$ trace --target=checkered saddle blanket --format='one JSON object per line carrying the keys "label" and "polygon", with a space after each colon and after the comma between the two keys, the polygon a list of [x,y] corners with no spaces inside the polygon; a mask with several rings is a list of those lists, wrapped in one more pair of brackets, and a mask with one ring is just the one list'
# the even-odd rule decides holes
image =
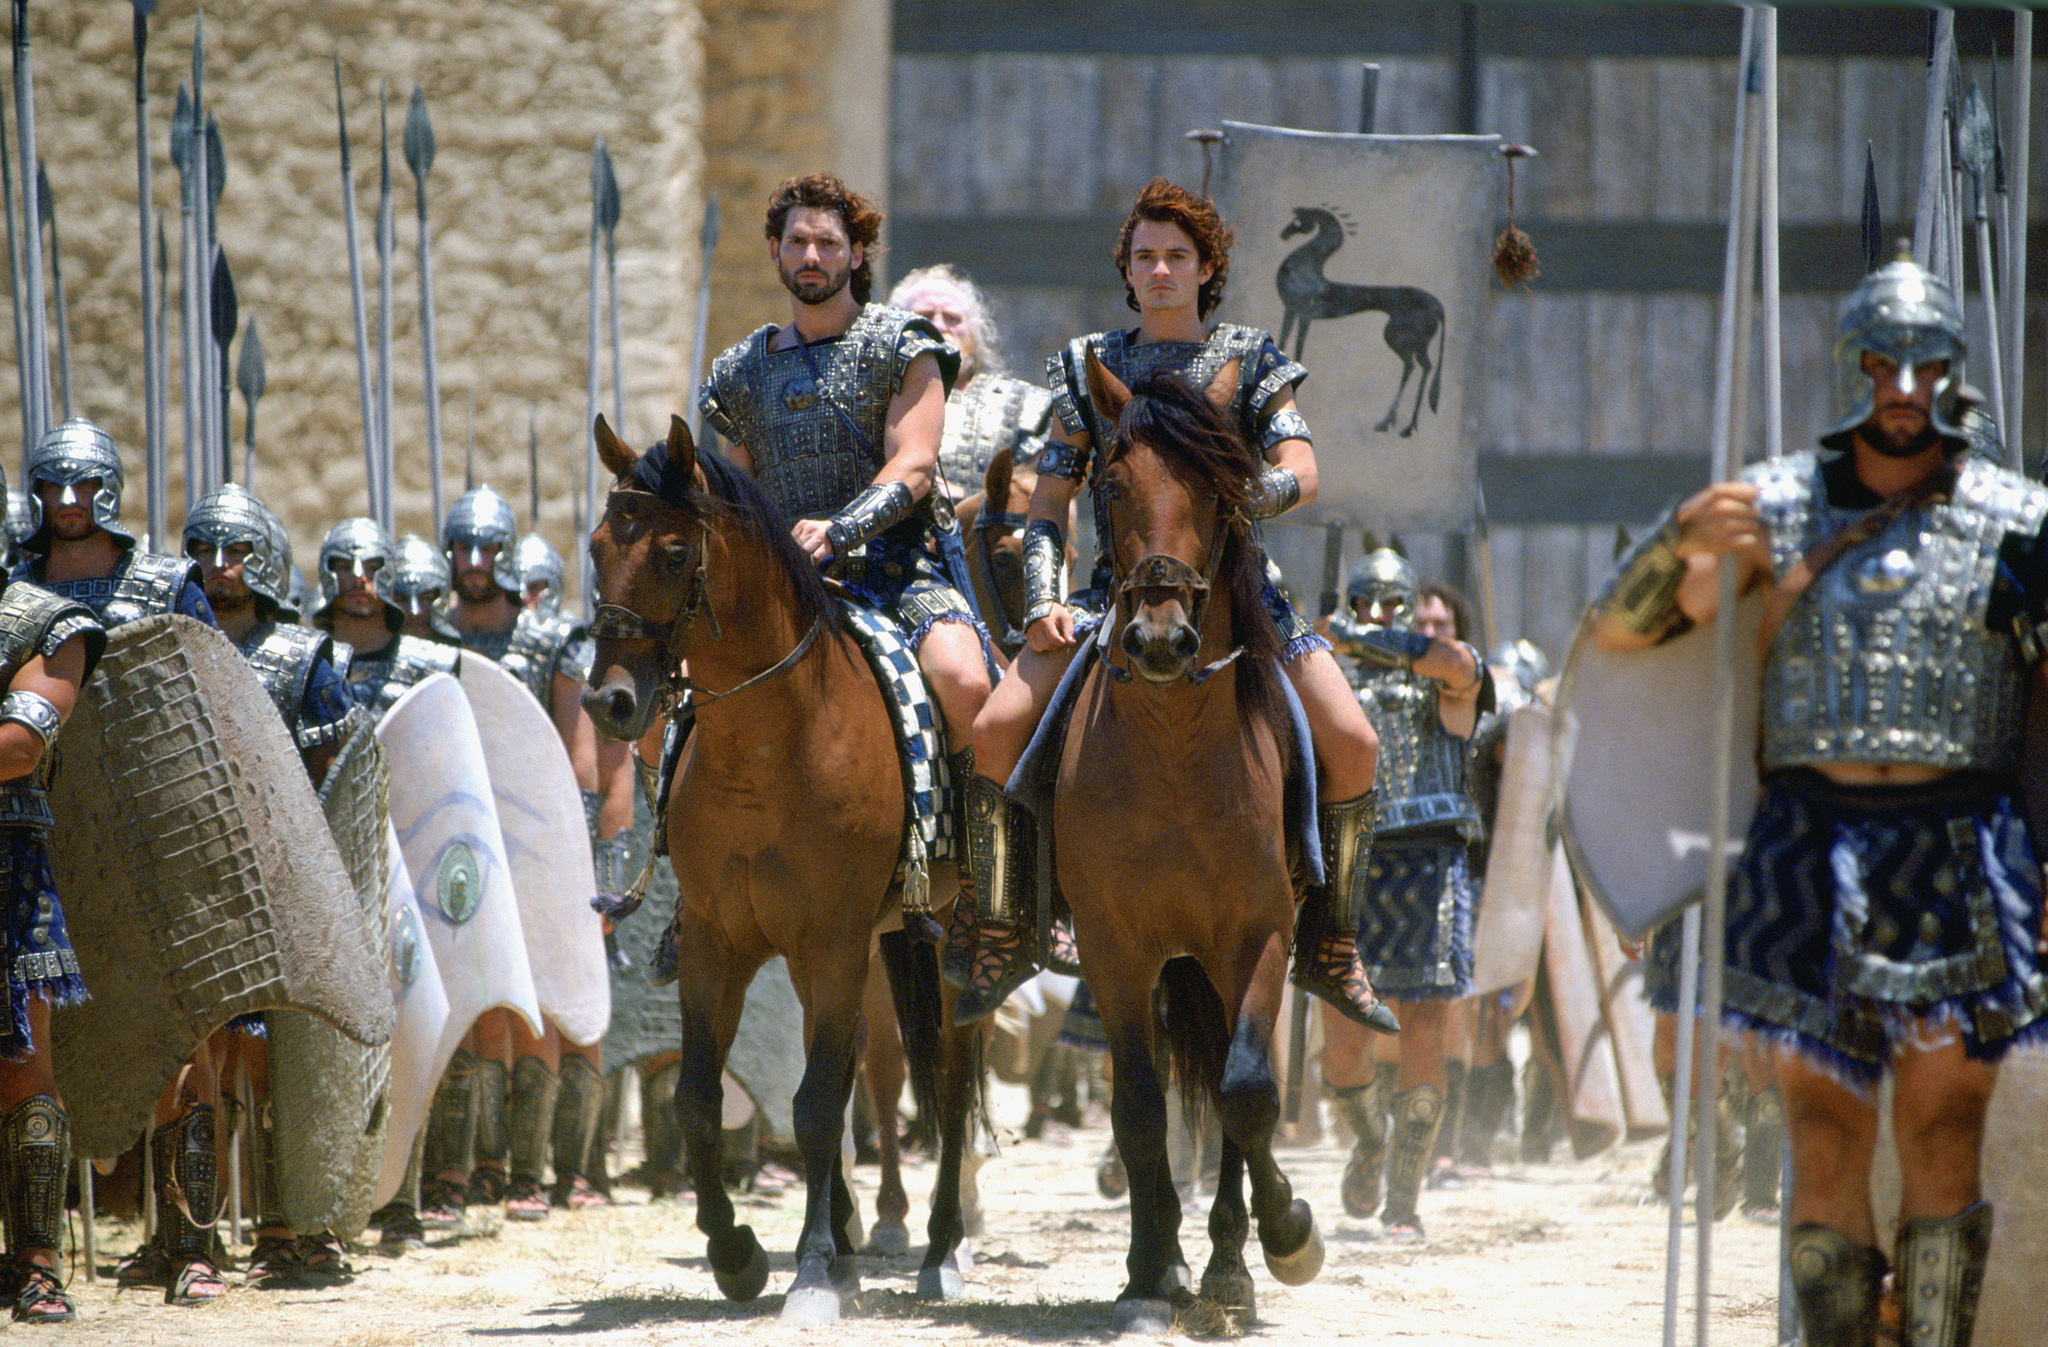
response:
{"label": "checkered saddle blanket", "polygon": [[[955,858],[953,789],[946,765],[941,717],[903,632],[890,615],[840,594],[839,604],[844,626],[865,655],[879,683],[892,718],[905,788],[905,834],[898,878],[906,887],[925,882],[930,863]],[[906,906],[917,906],[910,895],[906,895]]]}

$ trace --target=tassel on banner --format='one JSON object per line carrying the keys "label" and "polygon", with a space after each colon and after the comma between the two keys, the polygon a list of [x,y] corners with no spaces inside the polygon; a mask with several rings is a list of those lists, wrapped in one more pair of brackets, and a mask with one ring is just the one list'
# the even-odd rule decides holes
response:
{"label": "tassel on banner", "polygon": [[1515,224],[1515,164],[1518,159],[1536,157],[1537,151],[1525,145],[1504,144],[1499,151],[1507,161],[1508,177],[1507,205],[1508,223],[1496,240],[1493,261],[1494,269],[1503,286],[1511,288],[1517,285],[1527,288],[1528,283],[1540,275],[1540,266],[1533,240]]}

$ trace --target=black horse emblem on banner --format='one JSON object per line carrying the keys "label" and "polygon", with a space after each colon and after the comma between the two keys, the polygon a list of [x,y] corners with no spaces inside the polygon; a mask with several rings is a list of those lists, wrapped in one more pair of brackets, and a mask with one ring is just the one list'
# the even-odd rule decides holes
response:
{"label": "black horse emblem on banner", "polygon": [[[1350,284],[1330,281],[1324,274],[1325,263],[1343,244],[1348,228],[1335,211],[1326,207],[1298,207],[1279,235],[1284,240],[1304,233],[1314,236],[1286,256],[1277,271],[1276,286],[1284,311],[1278,342],[1284,351],[1290,332],[1294,337],[1294,358],[1300,360],[1310,322],[1372,312],[1385,313],[1384,342],[1402,361],[1402,378],[1385,416],[1374,427],[1383,433],[1393,428],[1409,381],[1420,365],[1414,404],[1407,425],[1398,432],[1404,437],[1413,435],[1425,395],[1432,413],[1438,410],[1446,329],[1444,306],[1433,294],[1413,286]],[[1434,361],[1428,351],[1433,341],[1437,348]]]}

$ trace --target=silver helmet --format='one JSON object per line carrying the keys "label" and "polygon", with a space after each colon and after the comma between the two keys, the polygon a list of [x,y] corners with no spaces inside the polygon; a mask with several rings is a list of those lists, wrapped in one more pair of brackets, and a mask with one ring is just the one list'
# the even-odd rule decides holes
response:
{"label": "silver helmet", "polygon": [[346,571],[369,576],[374,591],[384,605],[386,625],[395,633],[403,624],[404,616],[392,593],[392,579],[396,566],[396,549],[389,535],[377,521],[366,517],[353,517],[333,525],[322,543],[317,566],[321,605],[314,615],[315,624],[332,629],[335,606],[340,594],[339,574]]}
{"label": "silver helmet", "polygon": [[1847,450],[1853,432],[1870,418],[1874,404],[1872,377],[1862,369],[1865,351],[1895,363],[1901,392],[1913,390],[1916,366],[1932,360],[1946,360],[1948,368],[1935,385],[1930,417],[1931,427],[1954,451],[1968,444],[1957,399],[1967,347],[1963,314],[1946,281],[1914,262],[1903,249],[1894,261],[1867,275],[1842,305],[1837,321],[1835,355],[1848,413],[1819,440],[1824,448]]}
{"label": "silver helmet", "polygon": [[400,608],[409,616],[419,615],[441,636],[452,641],[458,638],[438,607],[452,585],[452,573],[447,556],[422,535],[406,534],[397,543],[397,559],[391,582],[393,596]]}
{"label": "silver helmet", "polygon": [[22,545],[28,550],[41,553],[48,552],[48,531],[36,485],[46,482],[66,489],[62,499],[76,499],[72,489],[89,479],[99,481],[91,502],[95,524],[130,548],[135,544],[134,536],[121,526],[119,516],[124,476],[117,447],[104,431],[83,418],[72,418],[45,432],[28,454],[25,488],[32,534]]}
{"label": "silver helmet", "polygon": [[1488,662],[1493,667],[1510,671],[1524,695],[1533,696],[1536,688],[1551,672],[1548,658],[1537,645],[1525,638],[1511,641],[1505,640],[1498,644]]}
{"label": "silver helmet", "polygon": [[442,530],[442,549],[453,557],[457,549],[479,549],[496,544],[499,549],[493,567],[493,578],[499,587],[516,596],[523,592],[514,554],[517,540],[517,523],[515,511],[509,501],[486,484],[465,493],[452,504]]}
{"label": "silver helmet", "polygon": [[[7,505],[5,529],[8,542],[15,548],[20,548],[35,531],[36,526],[31,515],[28,497],[22,490],[9,488],[7,492]],[[0,481],[4,481],[4,475],[0,475]]]}
{"label": "silver helmet", "polygon": [[530,586],[538,582],[546,585],[539,602],[542,610],[551,614],[559,611],[564,591],[566,575],[564,559],[540,534],[526,534],[519,539],[515,551],[515,565],[520,581],[518,593],[522,603]]}
{"label": "silver helmet", "polygon": [[1369,606],[1379,604],[1391,607],[1392,615],[1388,625],[1403,629],[1413,629],[1419,600],[1419,580],[1404,556],[1390,548],[1379,548],[1369,552],[1352,570],[1347,585],[1347,600],[1353,603],[1362,601]]}
{"label": "silver helmet", "polygon": [[243,580],[250,591],[273,606],[285,604],[291,563],[289,540],[281,519],[242,485],[229,482],[203,495],[188,514],[183,531],[184,550],[189,556],[195,544],[209,545],[219,553],[236,544],[246,544],[251,548],[243,567]]}

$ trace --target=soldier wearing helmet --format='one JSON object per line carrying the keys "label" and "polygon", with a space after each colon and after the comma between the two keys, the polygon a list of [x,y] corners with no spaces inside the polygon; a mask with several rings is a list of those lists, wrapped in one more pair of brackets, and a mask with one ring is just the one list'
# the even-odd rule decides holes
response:
{"label": "soldier wearing helmet", "polygon": [[405,614],[404,634],[459,647],[461,639],[444,614],[454,580],[447,555],[425,536],[408,533],[397,540],[394,564],[390,573],[391,598]]}
{"label": "soldier wearing helmet", "polygon": [[2022,710],[2048,638],[2048,490],[1982,457],[1959,416],[1966,349],[1961,310],[1945,282],[1903,256],[1865,278],[1840,311],[1837,348],[1849,409],[1811,451],[1757,464],[1685,501],[1620,562],[1594,610],[1593,637],[1608,651],[1640,650],[1719,616],[1719,571],[1725,557],[1744,591],[1763,594],[1759,802],[1730,885],[1725,936],[1727,1016],[1774,1044],[1794,1160],[1788,1258],[1807,1342],[1873,1343],[1885,1273],[1869,1192],[1881,1078],[1892,1072],[1902,1214],[1896,1248],[1898,1294],[1918,1343],[1968,1343],[1993,1228],[1979,1182],[1985,1115],[2002,1057],[2013,1045],[2048,1035],[2042,964],[2042,879],[2028,822],[2014,795],[2023,755]]}
{"label": "soldier wearing helmet", "polygon": [[565,564],[560,554],[538,533],[529,533],[518,540],[515,550],[514,568],[520,580],[520,602],[526,607],[550,615],[558,615],[565,585]]}
{"label": "soldier wearing helmet", "polygon": [[118,450],[105,432],[82,418],[70,419],[42,434],[28,456],[26,488],[30,534],[20,545],[27,556],[12,573],[88,606],[108,628],[149,615],[175,611],[212,624],[214,620],[197,566],[190,561],[142,551],[120,520],[123,473]]}
{"label": "soldier wearing helmet", "polygon": [[314,625],[334,635],[346,676],[358,700],[373,717],[380,717],[405,690],[436,672],[459,673],[460,651],[439,642],[405,634],[409,614],[396,598],[397,550],[385,530],[373,519],[358,517],[336,523],[323,540],[318,561],[320,604],[313,614]]}

